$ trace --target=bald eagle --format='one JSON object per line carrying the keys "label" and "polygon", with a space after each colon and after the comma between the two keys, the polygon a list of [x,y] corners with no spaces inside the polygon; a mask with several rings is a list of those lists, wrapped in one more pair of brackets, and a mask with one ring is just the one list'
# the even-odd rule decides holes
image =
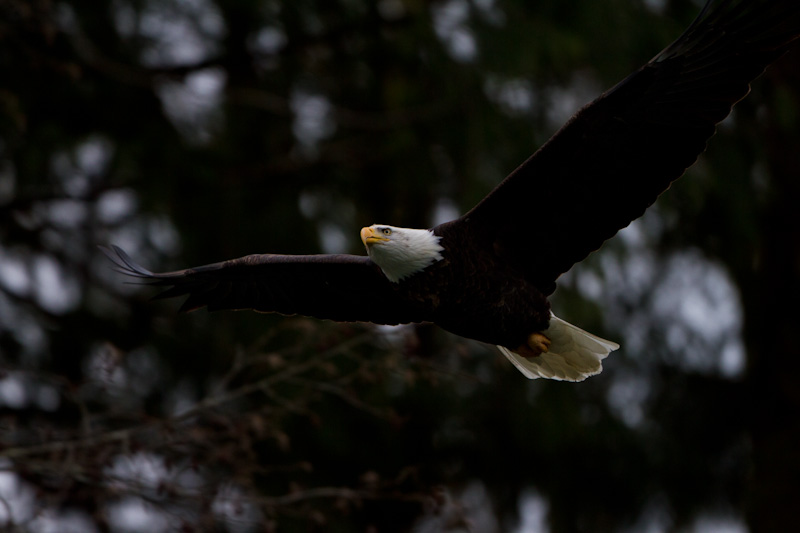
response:
{"label": "bald eagle", "polygon": [[360,230],[368,255],[254,255],[174,272],[153,273],[135,263],[123,250],[113,246],[104,250],[122,272],[168,288],[156,298],[188,296],[180,310],[246,309],[335,320],[394,324],[432,322],[457,335],[493,344],[527,377],[579,381],[602,371],[602,360],[618,346],[552,316],[548,296],[555,290],[557,278],[644,212],[702,153],[716,126],[749,91],[749,84],[800,35],[800,2],[796,0],[710,0],[687,30],[653,59],[579,111],[556,134],[464,216],[429,229],[407,229],[378,223]]}

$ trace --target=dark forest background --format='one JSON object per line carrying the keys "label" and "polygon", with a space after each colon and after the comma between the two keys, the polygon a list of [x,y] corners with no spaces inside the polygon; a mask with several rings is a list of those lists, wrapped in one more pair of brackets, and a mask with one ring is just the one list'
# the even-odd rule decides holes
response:
{"label": "dark forest background", "polygon": [[[562,278],[552,304],[561,317],[622,344],[599,375],[579,384],[525,380],[493,347],[461,339],[430,326],[387,328],[240,312],[176,314],[177,301],[150,302],[154,289],[124,283],[96,246],[117,243],[148,268],[165,271],[256,253],[363,252],[358,229],[375,222],[425,228],[468,210],[555,131],[570,114],[653,56],[687,26],[700,8],[690,0],[289,0],[0,0],[0,525],[19,531],[476,531],[779,531],[793,523],[800,494],[800,354],[796,346],[800,293],[800,71],[797,52],[783,58],[754,84],[752,93],[720,127],[706,154],[646,215]],[[530,224],[540,225],[535,206],[547,198],[530,198]]]}

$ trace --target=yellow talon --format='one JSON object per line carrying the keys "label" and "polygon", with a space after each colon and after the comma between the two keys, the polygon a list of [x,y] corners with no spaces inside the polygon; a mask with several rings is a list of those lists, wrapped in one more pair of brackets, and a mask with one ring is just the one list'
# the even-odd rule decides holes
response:
{"label": "yellow talon", "polygon": [[550,339],[541,333],[535,332],[528,336],[527,343],[522,345],[515,350],[518,354],[526,358],[536,357],[544,353],[548,352],[551,343]]}

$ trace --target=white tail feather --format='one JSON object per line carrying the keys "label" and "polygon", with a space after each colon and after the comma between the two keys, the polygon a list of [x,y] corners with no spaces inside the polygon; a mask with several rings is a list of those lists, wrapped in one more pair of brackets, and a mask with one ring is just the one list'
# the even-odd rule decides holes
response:
{"label": "white tail feather", "polygon": [[528,379],[544,378],[577,382],[602,372],[602,361],[610,352],[619,349],[618,344],[593,335],[551,314],[551,320],[548,329],[541,332],[551,340],[549,351],[533,358],[526,358],[502,346],[497,347]]}

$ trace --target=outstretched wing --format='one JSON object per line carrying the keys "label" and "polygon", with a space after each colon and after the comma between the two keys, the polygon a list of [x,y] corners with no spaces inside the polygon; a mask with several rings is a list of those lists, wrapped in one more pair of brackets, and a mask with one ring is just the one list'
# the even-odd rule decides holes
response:
{"label": "outstretched wing", "polygon": [[169,287],[155,299],[189,296],[181,307],[181,312],[206,307],[211,311],[233,309],[251,309],[264,312],[275,312],[288,315],[298,314],[339,321],[360,321],[384,324],[396,324],[427,320],[424,308],[407,298],[383,276],[378,267],[367,257],[348,255],[253,255],[213,264],[168,273],[154,273],[137,264],[120,247],[101,248],[123,274],[139,278],[153,285]]}
{"label": "outstretched wing", "polygon": [[545,292],[553,291],[556,278],[638,217],[690,166],[704,149],[717,124],[728,115],[733,105],[749,92],[749,84],[800,34],[800,0],[710,0],[689,29],[655,58],[579,112],[539,150],[509,176],[477,206],[454,223],[465,231],[480,233],[491,241],[498,252],[521,267],[532,281]]}

